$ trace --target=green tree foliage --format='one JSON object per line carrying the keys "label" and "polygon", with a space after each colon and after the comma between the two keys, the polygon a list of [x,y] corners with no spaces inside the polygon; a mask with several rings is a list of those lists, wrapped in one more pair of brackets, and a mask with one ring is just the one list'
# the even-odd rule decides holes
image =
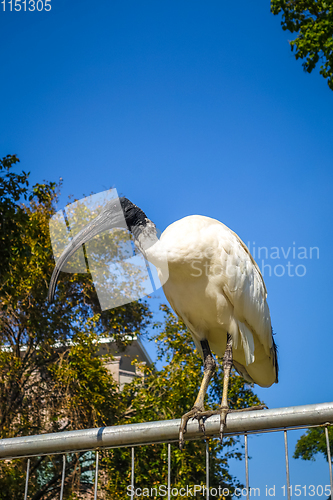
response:
{"label": "green tree foliage", "polygon": [[10,278],[8,275],[11,269],[11,265],[19,258],[29,253],[29,247],[23,243],[21,238],[22,230],[29,218],[23,205],[18,204],[22,199],[41,202],[50,200],[56,187],[56,183],[37,184],[29,191],[28,173],[24,172],[17,174],[11,171],[12,166],[19,162],[19,160],[16,155],[9,155],[0,160],[0,253],[1,257],[0,262],[0,274],[1,280],[0,285],[3,292],[5,286],[10,284]]}
{"label": "green tree foliage", "polygon": [[290,41],[291,50],[294,51],[296,59],[304,59],[303,66],[304,70],[311,73],[319,61],[321,61],[320,72],[327,81],[331,90],[333,90],[333,0],[271,0],[271,10],[274,15],[278,14],[282,11],[282,19],[281,23],[283,30],[287,30],[298,35],[295,40]]}
{"label": "green tree foliage", "polygon": [[[116,339],[120,348],[125,344],[125,337],[129,339],[145,329],[150,318],[150,313],[145,303],[137,302],[101,313],[95,291],[89,274],[63,274],[52,306],[47,301],[48,286],[54,265],[54,261],[49,238],[48,222],[54,213],[59,186],[54,183],[37,184],[29,189],[29,173],[15,174],[12,167],[19,162],[16,156],[8,156],[0,162],[0,220],[1,270],[0,293],[0,438],[115,424],[122,412],[122,403],[117,386],[105,368],[102,360],[96,356],[96,340],[99,335]],[[24,472],[16,462],[11,468],[1,462],[0,467],[0,476],[6,472],[6,478],[1,483],[0,498],[8,500],[20,497],[23,488]],[[42,485],[44,489],[47,484],[39,482],[41,468],[49,467],[46,459],[32,461],[31,479],[37,493]],[[68,473],[70,478],[81,466],[81,456],[76,456]],[[50,481],[60,474],[56,471]],[[52,486],[59,486],[59,481]]]}
{"label": "green tree foliage", "polygon": [[[322,453],[328,461],[326,438],[324,428],[320,427],[308,429],[306,432],[297,442],[294,454],[294,458],[301,458],[305,460],[315,460],[315,456],[320,453]],[[333,427],[328,427],[329,440],[331,457],[333,457]]]}

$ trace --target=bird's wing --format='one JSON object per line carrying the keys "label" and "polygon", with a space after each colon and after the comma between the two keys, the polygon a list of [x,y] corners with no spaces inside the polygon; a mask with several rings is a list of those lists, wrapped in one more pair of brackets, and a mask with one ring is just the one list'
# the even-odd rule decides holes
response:
{"label": "bird's wing", "polygon": [[[264,281],[258,266],[246,246],[238,236],[238,235],[220,222],[217,226],[212,226],[210,230],[216,232],[215,236],[218,242],[218,249],[213,258],[221,262],[221,267],[224,271],[219,283],[222,288],[223,292],[233,307],[235,319],[237,319],[243,342],[251,344],[251,335],[247,330],[249,329],[251,333],[257,336],[266,353],[270,356],[273,343],[271,328],[271,323],[268,305],[266,300],[267,292]],[[250,352],[252,350],[250,345],[249,345]]]}

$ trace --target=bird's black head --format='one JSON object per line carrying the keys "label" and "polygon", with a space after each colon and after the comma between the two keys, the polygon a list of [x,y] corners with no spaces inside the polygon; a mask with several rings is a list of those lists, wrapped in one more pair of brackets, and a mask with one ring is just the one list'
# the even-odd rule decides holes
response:
{"label": "bird's black head", "polygon": [[145,213],[137,206],[125,197],[121,197],[119,200],[128,229],[135,234],[137,228],[141,226],[145,226],[149,221]]}

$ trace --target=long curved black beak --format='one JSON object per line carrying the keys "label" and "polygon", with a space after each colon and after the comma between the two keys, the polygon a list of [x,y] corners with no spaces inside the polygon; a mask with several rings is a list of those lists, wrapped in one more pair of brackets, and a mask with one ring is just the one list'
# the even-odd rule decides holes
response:
{"label": "long curved black beak", "polygon": [[114,228],[127,228],[127,225],[125,221],[124,214],[119,204],[109,203],[107,207],[94,219],[78,233],[74,236],[72,240],[67,246],[56,263],[49,286],[48,297],[48,301],[52,303],[54,296],[56,286],[61,270],[75,252],[85,243],[104,231]]}

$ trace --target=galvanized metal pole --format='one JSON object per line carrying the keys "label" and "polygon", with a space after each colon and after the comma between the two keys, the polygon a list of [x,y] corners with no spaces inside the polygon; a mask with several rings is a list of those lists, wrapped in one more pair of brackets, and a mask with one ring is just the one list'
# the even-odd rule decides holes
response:
{"label": "galvanized metal pole", "polygon": [[132,447],[131,450],[131,500],[133,500],[134,496],[134,482],[135,478],[134,473],[134,447]]}
{"label": "galvanized metal pole", "polygon": [[97,449],[96,454],[96,458],[95,473],[95,477],[94,494],[94,500],[97,500],[97,494],[98,480],[98,476],[99,458],[99,452]]}
{"label": "galvanized metal pole", "polygon": [[288,449],[287,432],[288,431],[284,430],[284,434],[285,452],[286,470],[287,488],[287,496],[288,500],[290,500],[291,493],[290,490],[290,485],[289,466]]}
{"label": "galvanized metal pole", "polygon": [[171,482],[171,445],[172,444],[168,443],[168,476],[167,480],[168,492],[168,500],[170,500]]}
{"label": "galvanized metal pole", "polygon": [[24,500],[27,500],[28,486],[29,479],[30,465],[30,457],[27,461],[26,477],[25,490],[24,496]]}
{"label": "galvanized metal pole", "polygon": [[246,432],[244,435],[245,453],[245,463],[246,481],[246,486],[247,496],[247,500],[249,500],[249,476],[248,457],[248,437]]}
{"label": "galvanized metal pole", "polygon": [[332,465],[330,449],[329,436],[328,432],[328,428],[326,425],[325,429],[325,433],[327,449],[328,462],[329,466],[330,482],[331,493],[331,497],[332,499],[333,491],[333,484],[332,469]]}
{"label": "galvanized metal pole", "polygon": [[66,456],[64,453],[63,458],[63,463],[62,474],[61,487],[60,496],[60,500],[63,500],[64,483],[65,477],[65,472],[66,460]]}
{"label": "galvanized metal pole", "polygon": [[209,471],[210,473],[209,464],[209,442],[207,439],[206,444],[206,499],[209,500]]}
{"label": "galvanized metal pole", "polygon": [[[8,458],[65,453],[115,447],[132,446],[177,441],[179,437],[180,418],[175,420],[151,422],[136,424],[132,424],[64,432],[4,439],[0,440],[0,458]],[[308,427],[312,425],[322,425],[328,422],[333,422],[333,403],[323,403],[321,404],[300,406],[284,408],[230,413],[226,422],[225,435],[231,435],[236,433],[253,432],[281,429],[288,427]],[[205,422],[206,436],[219,436],[219,415],[214,415]],[[196,421],[190,421],[187,426],[186,439],[204,439],[203,435]]]}

